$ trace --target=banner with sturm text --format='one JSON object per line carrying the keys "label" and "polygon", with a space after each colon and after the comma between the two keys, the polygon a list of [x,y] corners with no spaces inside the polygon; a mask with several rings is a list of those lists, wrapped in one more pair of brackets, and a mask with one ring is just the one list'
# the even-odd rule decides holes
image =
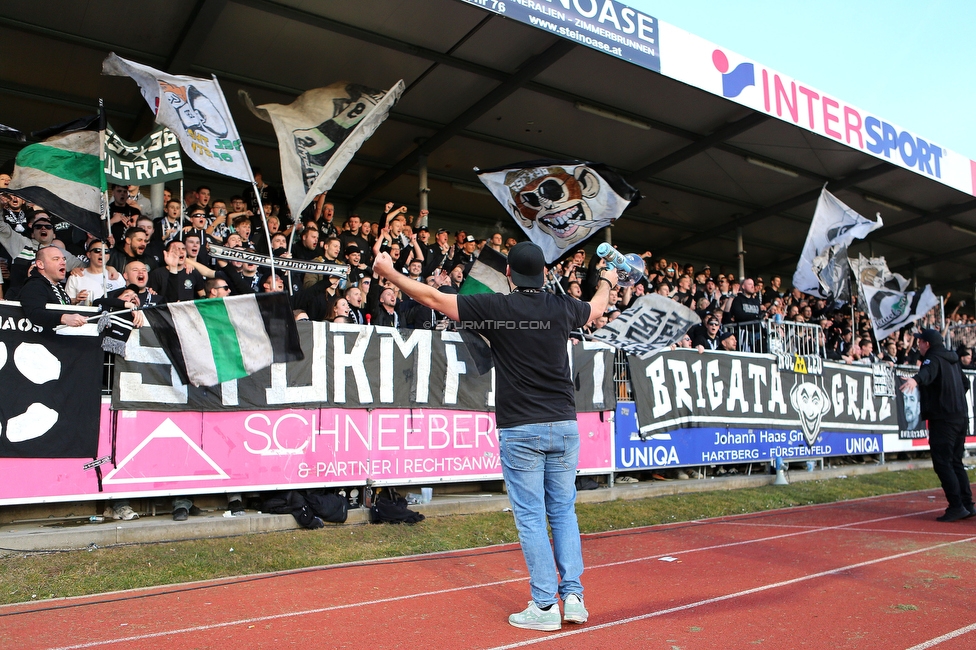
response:
{"label": "banner with sturm text", "polygon": [[[469,332],[411,330],[319,322],[298,322],[298,328],[305,359],[262,369],[247,377],[207,388],[183,385],[150,326],[133,331],[127,344],[125,358],[116,358],[112,408],[123,410],[192,411],[257,410],[299,408],[435,408],[486,411],[495,410],[490,349],[481,337]],[[567,343],[576,391],[578,412],[614,409],[613,349],[600,343],[587,342],[574,345]]]}

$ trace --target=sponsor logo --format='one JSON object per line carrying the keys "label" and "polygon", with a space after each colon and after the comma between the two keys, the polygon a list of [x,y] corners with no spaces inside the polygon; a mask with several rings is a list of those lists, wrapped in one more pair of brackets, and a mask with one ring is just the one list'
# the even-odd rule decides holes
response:
{"label": "sponsor logo", "polygon": [[723,88],[722,86],[723,97],[732,98],[739,96],[745,88],[755,85],[755,77],[754,64],[750,62],[743,62],[731,70],[727,55],[721,49],[715,49],[712,54],[712,61],[716,69],[721,73]]}
{"label": "sponsor logo", "polygon": [[[929,142],[874,116],[760,65],[745,61],[733,67],[723,49],[714,49],[711,56],[714,68],[722,75],[722,95],[727,98],[738,98],[749,86],[758,86],[762,100],[755,108],[859,149],[885,158],[934,178],[942,179],[942,161],[948,153],[940,146]],[[976,178],[976,162],[972,162],[973,173]]]}

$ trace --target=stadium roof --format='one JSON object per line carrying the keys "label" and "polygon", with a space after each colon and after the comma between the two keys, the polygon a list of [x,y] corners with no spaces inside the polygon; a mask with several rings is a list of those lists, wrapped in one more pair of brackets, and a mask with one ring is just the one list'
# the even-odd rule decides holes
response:
{"label": "stadium roof", "polygon": [[[250,158],[274,182],[279,167],[274,132],[236,100],[237,89],[246,89],[257,103],[288,103],[303,91],[344,80],[384,89],[403,78],[408,88],[388,120],[362,148],[329,194],[340,210],[375,217],[386,200],[417,206],[419,156],[427,156],[432,223],[447,223],[483,236],[502,227],[515,234],[515,223],[478,182],[472,170],[537,158],[585,159],[607,163],[635,184],[646,198],[612,227],[613,242],[626,252],[648,250],[671,259],[734,269],[737,262],[736,230],[742,228],[747,273],[792,275],[822,185],[865,216],[881,211],[886,225],[853,250],[885,256],[892,269],[934,284],[938,291],[971,292],[976,278],[976,202],[972,189],[976,163],[779,73],[611,0],[411,0],[320,2],[313,0],[161,0],[135,3],[122,0],[6,0],[0,7],[0,41],[8,55],[0,73],[0,123],[29,132],[92,112],[99,96],[105,98],[109,120],[121,135],[136,138],[147,132],[153,117],[131,79],[100,76],[101,62],[109,52],[177,74],[216,75],[222,84]],[[190,185],[206,182],[226,197],[240,184],[193,167],[187,174]],[[11,158],[17,147],[3,140],[0,159]]]}

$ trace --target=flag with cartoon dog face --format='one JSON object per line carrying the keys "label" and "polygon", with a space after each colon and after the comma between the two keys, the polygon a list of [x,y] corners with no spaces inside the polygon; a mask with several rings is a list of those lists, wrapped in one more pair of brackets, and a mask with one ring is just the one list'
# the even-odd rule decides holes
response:
{"label": "flag with cartoon dog face", "polygon": [[547,263],[551,263],[621,216],[624,210],[638,203],[641,194],[621,177],[603,164],[580,161],[537,160],[486,170],[475,170],[480,180],[513,217],[530,239],[542,248]]}

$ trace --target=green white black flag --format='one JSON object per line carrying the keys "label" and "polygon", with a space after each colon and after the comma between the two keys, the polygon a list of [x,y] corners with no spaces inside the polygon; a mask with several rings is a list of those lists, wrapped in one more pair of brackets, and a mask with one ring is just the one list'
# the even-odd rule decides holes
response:
{"label": "green white black flag", "polygon": [[213,386],[223,382],[244,377],[276,363],[302,360],[303,355],[295,322],[286,293],[271,293],[171,303],[143,310],[155,333],[182,380],[195,386]]}
{"label": "green white black flag", "polygon": [[7,191],[40,206],[68,222],[90,233],[101,233],[101,210],[102,194],[107,188],[100,158],[99,116],[93,116],[44,131],[49,136],[42,142],[26,146],[16,155],[14,172]]}
{"label": "green white black flag", "polygon": [[508,257],[486,245],[473,263],[469,273],[460,286],[458,293],[462,295],[468,295],[486,293],[496,293],[509,294],[511,290],[508,278],[506,274]]}

